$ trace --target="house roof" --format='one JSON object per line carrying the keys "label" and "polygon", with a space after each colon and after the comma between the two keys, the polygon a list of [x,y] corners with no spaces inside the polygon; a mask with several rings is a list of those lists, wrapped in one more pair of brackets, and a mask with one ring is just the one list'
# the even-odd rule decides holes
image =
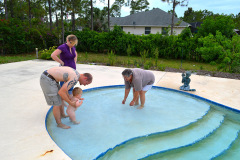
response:
{"label": "house roof", "polygon": [[[156,26],[167,27],[171,25],[172,15],[158,8],[156,8],[149,11],[136,13],[125,17],[111,17],[110,20],[110,26],[118,25],[121,26]],[[181,20],[175,16],[174,21],[175,26],[182,27],[187,27],[191,24],[189,24]],[[181,23],[177,25],[176,24],[180,21],[181,21]]]}

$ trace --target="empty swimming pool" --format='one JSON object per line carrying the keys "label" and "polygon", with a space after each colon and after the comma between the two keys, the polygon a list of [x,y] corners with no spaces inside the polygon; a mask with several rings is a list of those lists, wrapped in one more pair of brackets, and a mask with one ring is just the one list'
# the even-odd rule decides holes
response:
{"label": "empty swimming pool", "polygon": [[129,104],[132,99],[132,95],[130,93],[125,105],[121,104],[124,94],[124,86],[108,86],[85,90],[82,97],[85,98],[83,105],[76,111],[76,118],[81,122],[78,126],[73,124],[67,119],[62,119],[63,123],[71,126],[71,129],[65,130],[57,128],[54,118],[50,109],[46,118],[46,126],[50,135],[57,145],[71,158],[75,160],[87,160],[98,159],[114,160],[157,159],[238,159],[240,156],[240,140],[239,136],[240,124],[239,112],[230,108],[200,97],[183,92],[159,87],[153,87],[146,95],[146,103],[144,109],[139,110],[134,107],[130,107]]}

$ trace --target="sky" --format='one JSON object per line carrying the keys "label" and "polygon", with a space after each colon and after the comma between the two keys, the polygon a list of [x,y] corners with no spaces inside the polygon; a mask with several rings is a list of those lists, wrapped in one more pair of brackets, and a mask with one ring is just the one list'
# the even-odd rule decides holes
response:
{"label": "sky", "polygon": [[[189,0],[188,2],[188,6],[180,7],[182,6],[177,6],[176,9],[176,13],[178,17],[183,17],[186,10],[188,10],[188,7],[193,7],[191,8],[195,11],[205,10],[211,11],[215,14],[225,14],[229,15],[232,14],[236,15],[236,14],[240,13],[240,7],[239,0]],[[170,10],[172,10],[172,4],[169,5],[167,2],[163,2],[160,0],[148,0],[149,4],[150,2],[149,8],[150,10],[154,8],[159,8],[167,12]],[[130,13],[130,8],[128,7],[122,7],[121,13],[121,17],[124,17],[129,15]],[[106,5],[98,1],[100,0],[97,0],[96,5],[95,3],[94,7],[98,7],[102,9],[105,6],[103,5],[107,6],[107,0],[104,1],[106,1]],[[110,4],[112,5],[115,0],[110,0]]]}

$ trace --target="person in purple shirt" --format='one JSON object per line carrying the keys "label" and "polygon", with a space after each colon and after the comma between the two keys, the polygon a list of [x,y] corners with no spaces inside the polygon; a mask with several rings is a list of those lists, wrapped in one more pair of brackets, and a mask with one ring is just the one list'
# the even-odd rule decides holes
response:
{"label": "person in purple shirt", "polygon": [[[76,36],[74,35],[68,35],[66,38],[66,43],[63,44],[58,47],[51,55],[52,59],[60,63],[60,66],[67,66],[72,68],[76,70],[77,54],[76,48],[74,47],[78,44],[78,40]],[[63,102],[62,101],[61,116],[65,118],[69,116],[65,115],[64,108],[65,105],[67,105]],[[69,91],[69,95],[72,96],[72,92],[73,88],[72,87]],[[62,86],[64,83],[65,82],[60,82],[60,86]]]}

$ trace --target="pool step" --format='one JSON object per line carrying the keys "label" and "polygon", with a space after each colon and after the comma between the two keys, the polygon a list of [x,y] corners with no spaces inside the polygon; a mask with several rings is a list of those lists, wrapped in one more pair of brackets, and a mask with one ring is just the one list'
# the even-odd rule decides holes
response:
{"label": "pool step", "polygon": [[224,116],[219,112],[210,110],[207,115],[206,115],[201,119],[196,122],[189,125],[185,127],[167,132],[160,133],[147,136],[143,137],[139,137],[131,140],[125,143],[115,147],[111,150],[109,150],[104,154],[99,156],[97,159],[116,160],[116,159],[133,160],[137,159],[142,158],[160,151],[165,151],[183,146],[194,143],[204,138],[216,130],[220,126],[224,119]]}
{"label": "pool step", "polygon": [[239,124],[234,123],[228,120],[225,120],[223,124],[214,132],[210,135],[208,136],[204,139],[196,143],[189,145],[184,146],[179,148],[170,150],[165,152],[160,152],[144,158],[142,159],[146,159],[151,160],[151,159],[158,160],[165,159],[178,160],[182,159],[186,160],[195,159],[201,159],[203,160],[212,159],[217,156],[220,155],[228,149],[234,142],[238,137],[239,130],[240,128]]}
{"label": "pool step", "polygon": [[228,149],[224,151],[220,154],[216,156],[213,158],[211,159],[214,160],[236,160],[240,159],[240,132],[238,132],[238,135],[235,141],[230,145]]}

